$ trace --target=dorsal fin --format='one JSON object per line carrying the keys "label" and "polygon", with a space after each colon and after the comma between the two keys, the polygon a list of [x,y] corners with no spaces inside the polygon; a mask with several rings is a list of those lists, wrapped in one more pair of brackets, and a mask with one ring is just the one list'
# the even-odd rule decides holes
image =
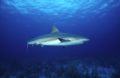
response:
{"label": "dorsal fin", "polygon": [[55,27],[57,26],[53,26],[52,29],[52,33],[55,33],[60,31]]}

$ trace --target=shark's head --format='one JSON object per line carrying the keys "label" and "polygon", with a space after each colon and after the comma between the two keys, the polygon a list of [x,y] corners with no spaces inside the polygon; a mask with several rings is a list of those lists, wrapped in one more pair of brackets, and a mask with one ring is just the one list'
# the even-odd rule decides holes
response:
{"label": "shark's head", "polygon": [[42,36],[34,39],[28,42],[28,45],[40,45],[44,46],[42,45],[46,46],[44,45],[49,46],[66,46],[73,45],[82,44],[88,41],[89,41],[89,39],[82,37],[81,37],[77,35],[76,35],[65,33],[58,32],[60,31],[54,26],[52,31],[53,32],[47,35]]}

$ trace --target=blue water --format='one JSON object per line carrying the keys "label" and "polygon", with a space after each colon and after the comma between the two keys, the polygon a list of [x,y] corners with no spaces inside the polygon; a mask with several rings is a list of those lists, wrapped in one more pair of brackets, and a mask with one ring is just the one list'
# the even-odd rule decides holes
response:
{"label": "blue water", "polygon": [[[0,64],[2,64],[6,66],[10,63],[16,61],[22,64],[38,62],[50,62],[81,60],[85,59],[107,64],[112,65],[119,66],[120,62],[119,63],[120,55],[120,23],[120,0],[59,0],[61,1],[55,0],[5,0],[1,0],[0,5]],[[90,39],[90,41],[82,45],[73,46],[65,47],[66,48],[60,47],[46,47],[35,46],[27,48],[27,41],[28,41],[35,37],[46,34],[49,34],[53,25],[56,25],[58,29],[62,32],[64,32],[78,35],[86,37]]]}

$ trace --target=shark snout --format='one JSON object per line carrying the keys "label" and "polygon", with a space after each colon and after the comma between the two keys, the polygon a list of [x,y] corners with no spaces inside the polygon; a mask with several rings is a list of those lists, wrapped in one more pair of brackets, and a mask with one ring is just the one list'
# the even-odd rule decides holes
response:
{"label": "shark snout", "polygon": [[90,40],[86,38],[82,38],[84,39],[79,39],[80,44],[81,43],[84,43]]}
{"label": "shark snout", "polygon": [[91,40],[89,39],[83,39],[84,42]]}

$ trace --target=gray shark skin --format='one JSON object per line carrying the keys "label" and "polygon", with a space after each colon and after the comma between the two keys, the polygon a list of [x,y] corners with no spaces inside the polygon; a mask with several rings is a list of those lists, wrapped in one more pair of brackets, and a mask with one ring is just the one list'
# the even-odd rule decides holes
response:
{"label": "gray shark skin", "polygon": [[74,45],[85,44],[83,43],[89,41],[89,39],[76,35],[65,33],[59,32],[59,31],[54,25],[52,30],[53,31],[49,34],[38,37],[31,40],[27,42],[27,45],[33,45],[48,46],[69,46]]}

